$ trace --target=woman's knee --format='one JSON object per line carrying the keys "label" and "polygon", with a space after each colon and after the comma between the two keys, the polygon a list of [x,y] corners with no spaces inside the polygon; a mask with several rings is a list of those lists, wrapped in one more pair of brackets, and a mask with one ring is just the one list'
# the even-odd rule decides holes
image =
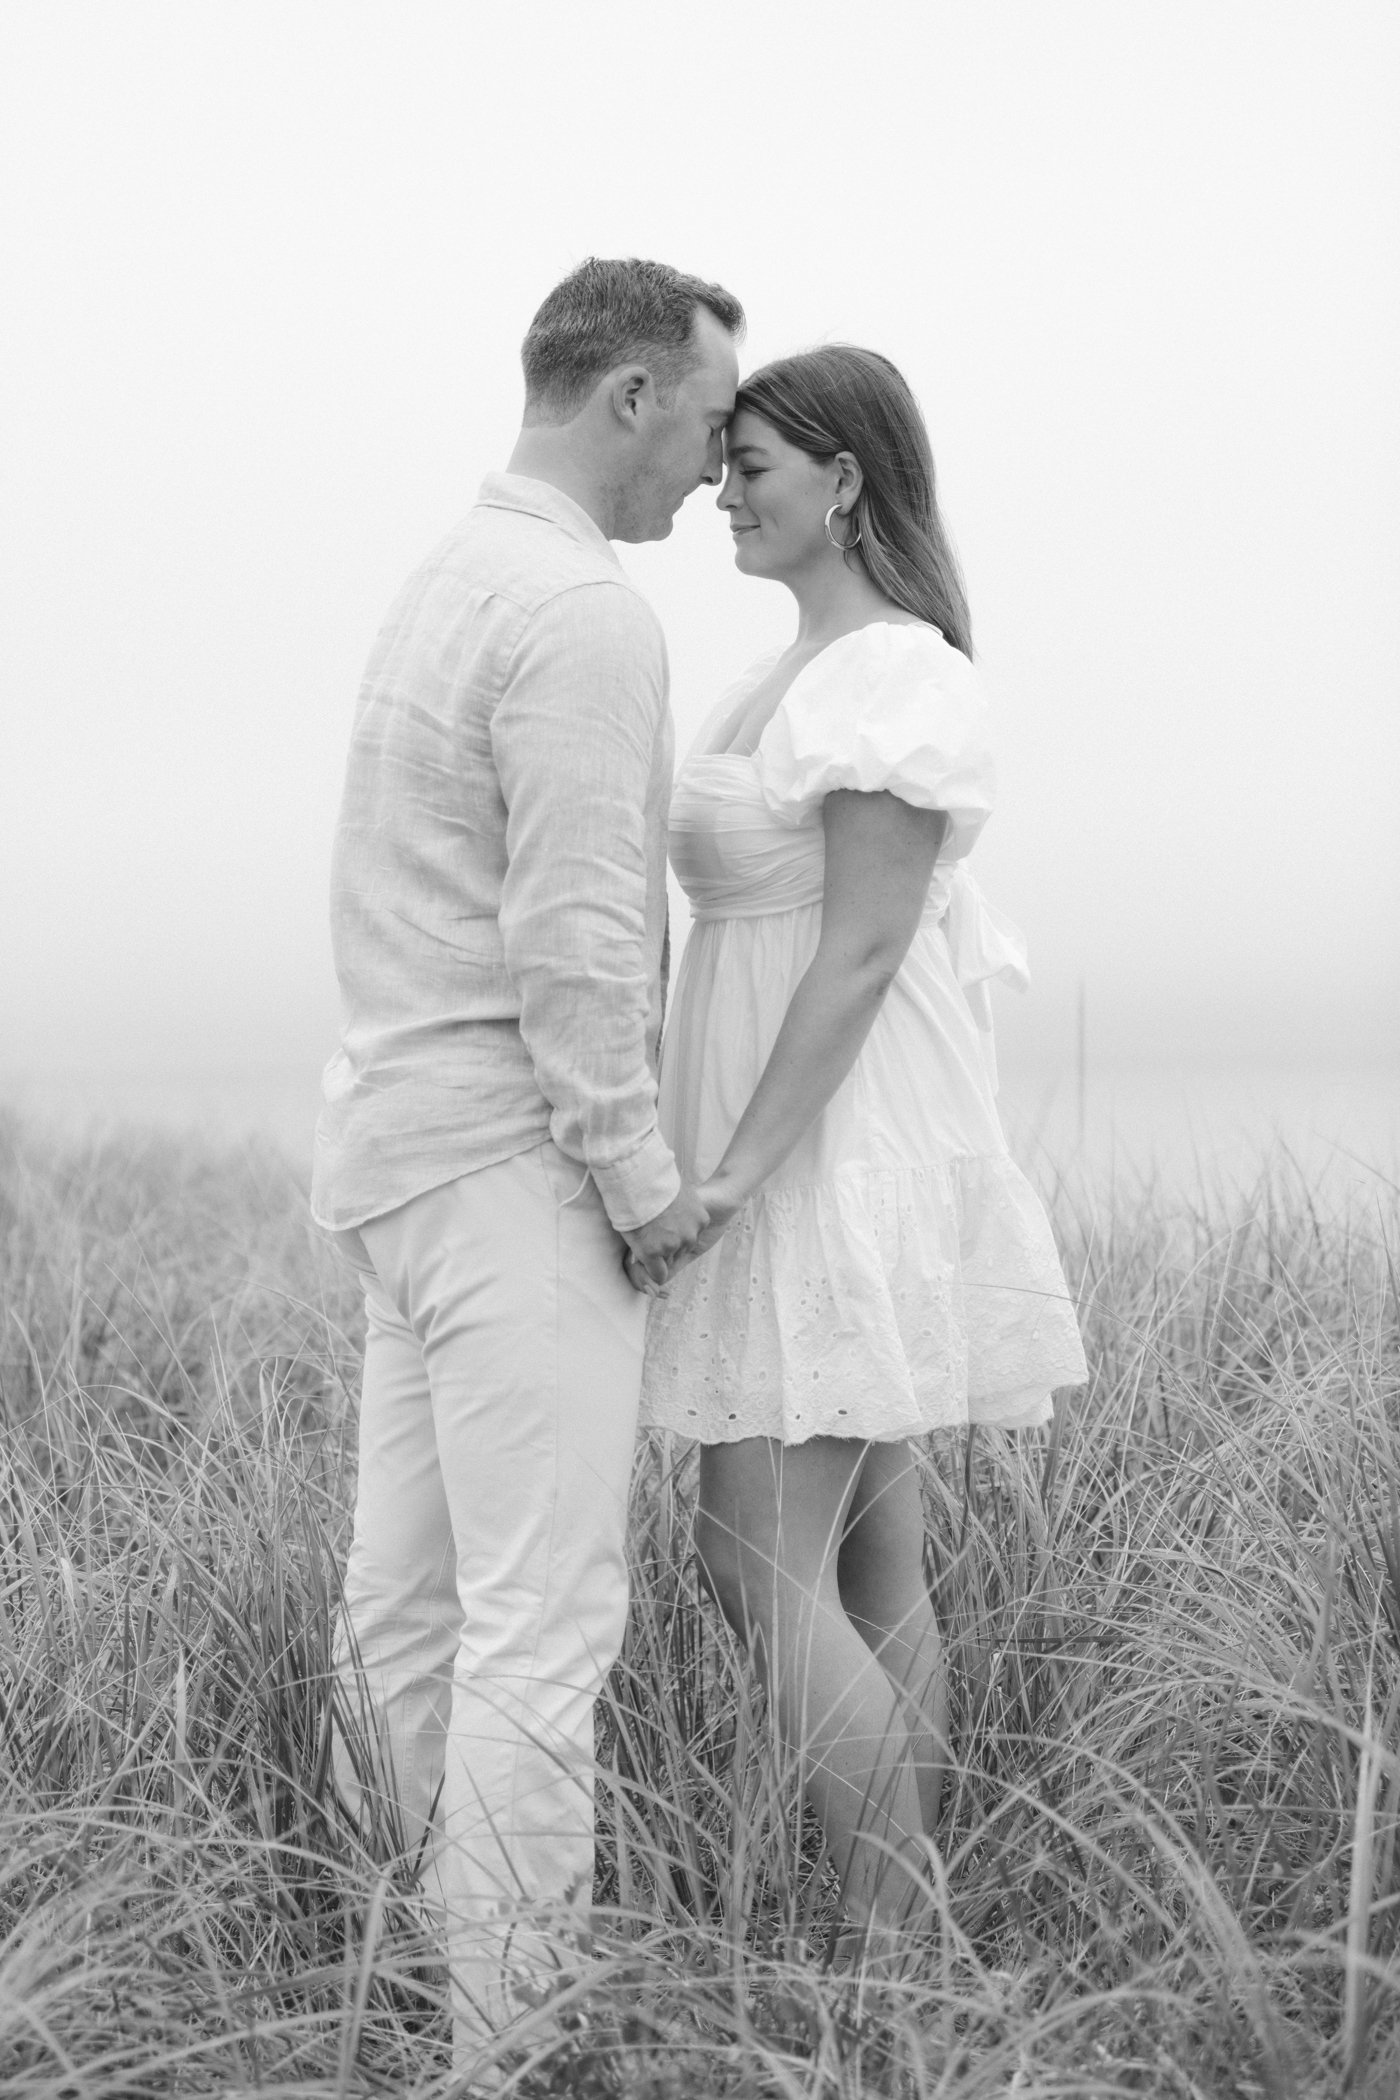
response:
{"label": "woman's knee", "polygon": [[694,1538],[697,1567],[702,1583],[731,1626],[742,1635],[747,1633],[753,1614],[747,1609],[743,1549],[733,1530],[702,1508],[697,1514]]}
{"label": "woman's knee", "polygon": [[748,1643],[767,1637],[785,1616],[803,1605],[798,1586],[780,1561],[771,1542],[740,1537],[733,1528],[702,1508],[697,1517],[695,1535],[696,1557],[702,1581],[732,1628]]}
{"label": "woman's knee", "polygon": [[886,1464],[873,1483],[864,1480],[839,1551],[838,1568],[842,1590],[882,1596],[888,1605],[900,1598],[906,1611],[924,1592],[924,1529],[922,1503],[915,1474],[909,1466],[895,1471]]}

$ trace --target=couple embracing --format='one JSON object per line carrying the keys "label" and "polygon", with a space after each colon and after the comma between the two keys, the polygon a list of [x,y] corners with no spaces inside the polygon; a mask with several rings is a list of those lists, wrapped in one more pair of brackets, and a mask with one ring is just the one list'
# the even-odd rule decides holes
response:
{"label": "couple embracing", "polygon": [[[333,864],[333,938],[346,1018],[317,1133],[312,1210],[364,1277],[367,1323],[356,1514],[345,1584],[342,1667],[367,1698],[405,1833],[444,1916],[460,2059],[507,2026],[550,1958],[529,1924],[551,1903],[588,1909],[593,1865],[593,1704],[624,1635],[628,1482],[639,1419],[699,1441],[698,1569],[764,1675],[774,1728],[794,1746],[860,1933],[918,1928],[947,1752],[945,1673],[926,1581],[916,1441],[933,1428],[1047,1421],[1052,1390],[1085,1377],[1077,1325],[1042,1207],[1009,1157],[994,1105],[988,980],[1023,975],[1019,937],[983,900],[965,866],[993,797],[963,586],[937,509],[929,441],[910,389],[882,355],[837,345],[778,360],[737,383],[742,308],[725,289],[652,262],[588,260],[547,296],[524,338],[525,420],[507,468],[401,592],[371,654],[355,722]],[[786,584],[797,602],[796,638],[721,696],[674,784],[664,636],[609,544],[665,538],[685,497],[715,485],[742,574]],[[695,917],[660,1045],[668,851]]]}

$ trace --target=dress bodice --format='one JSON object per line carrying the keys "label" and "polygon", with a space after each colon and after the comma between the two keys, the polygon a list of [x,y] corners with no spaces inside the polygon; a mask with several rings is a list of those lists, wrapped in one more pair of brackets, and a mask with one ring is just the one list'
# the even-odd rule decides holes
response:
{"label": "dress bodice", "polygon": [[969,662],[930,627],[875,622],[830,644],[797,673],[749,754],[724,749],[756,680],[772,667],[772,658],[760,660],[723,696],[678,775],[672,800],[668,851],[697,921],[750,920],[820,905],[826,871],[822,801],[832,791],[893,792],[913,806],[941,810],[949,820],[921,917],[920,933],[943,929],[956,975],[981,1028],[991,1030],[988,980],[997,976],[1021,989],[1028,983],[1025,943],[1018,929],[986,901],[965,864],[993,803],[994,777],[975,672]]}
{"label": "dress bodice", "polygon": [[[778,820],[760,785],[758,754],[707,753],[692,758],[681,771],[673,793],[670,824],[670,859],[696,919],[751,918],[821,903],[825,868],[825,835],[818,803],[796,824]],[[935,869],[923,917],[926,922],[942,919],[954,887],[956,863],[940,863]]]}

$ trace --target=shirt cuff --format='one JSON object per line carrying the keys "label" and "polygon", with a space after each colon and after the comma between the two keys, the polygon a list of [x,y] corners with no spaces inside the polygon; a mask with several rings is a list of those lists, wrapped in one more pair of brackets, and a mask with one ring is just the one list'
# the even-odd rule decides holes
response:
{"label": "shirt cuff", "polygon": [[622,1159],[591,1167],[592,1176],[614,1227],[623,1232],[637,1229],[665,1210],[678,1194],[682,1182],[674,1157],[658,1129],[653,1129],[637,1148]]}

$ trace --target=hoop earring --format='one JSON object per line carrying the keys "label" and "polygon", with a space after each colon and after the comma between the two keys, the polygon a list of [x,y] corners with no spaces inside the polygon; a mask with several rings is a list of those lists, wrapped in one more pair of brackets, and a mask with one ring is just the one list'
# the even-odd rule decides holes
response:
{"label": "hoop earring", "polygon": [[830,544],[839,551],[844,553],[860,545],[862,536],[859,520],[855,521],[855,531],[853,537],[844,542],[837,540],[831,530],[831,518],[840,508],[839,504],[833,504],[824,515],[824,530]]}

